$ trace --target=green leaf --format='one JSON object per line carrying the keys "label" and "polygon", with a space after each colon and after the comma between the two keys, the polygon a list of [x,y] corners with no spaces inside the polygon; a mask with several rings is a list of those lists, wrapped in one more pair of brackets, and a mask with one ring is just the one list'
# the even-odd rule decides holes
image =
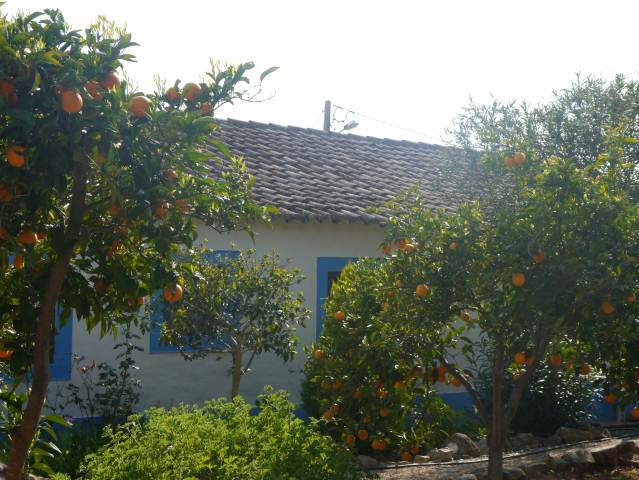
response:
{"label": "green leaf", "polygon": [[260,82],[264,80],[267,76],[276,71],[281,67],[273,66],[275,67],[271,67],[260,74]]}

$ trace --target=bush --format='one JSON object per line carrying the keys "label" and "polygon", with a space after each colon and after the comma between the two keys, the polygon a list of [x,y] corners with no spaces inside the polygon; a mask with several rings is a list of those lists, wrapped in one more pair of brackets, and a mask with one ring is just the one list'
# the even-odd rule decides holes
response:
{"label": "bush", "polygon": [[389,271],[389,262],[367,259],[347,266],[337,282],[333,284],[326,306],[327,315],[320,340],[309,351],[309,358],[305,366],[306,376],[302,386],[302,398],[305,409],[311,415],[322,420],[321,427],[338,441],[360,453],[382,457],[412,455],[442,442],[452,427],[453,412],[440,398],[434,395],[431,387],[436,380],[449,381],[446,372],[436,369],[432,359],[419,355],[432,350],[425,348],[426,337],[415,333],[398,316],[387,314],[389,303],[398,303],[415,294],[413,290],[394,283],[395,274]]}
{"label": "bush", "polygon": [[[540,363],[538,369],[525,392],[511,426],[512,433],[531,433],[538,436],[551,436],[560,426],[573,426],[591,419],[592,406],[597,397],[597,388],[592,376],[584,376],[579,374],[574,367],[567,369],[550,367],[544,363]],[[488,406],[490,403],[490,395],[491,389],[489,372],[482,371],[478,378],[479,391]],[[513,384],[511,376],[507,375],[504,381],[504,399],[509,395]]]}
{"label": "bush", "polygon": [[84,470],[85,478],[90,480],[151,479],[223,479],[227,480],[262,479],[356,479],[365,477],[357,468],[352,454],[337,445],[327,436],[318,433],[315,422],[307,424],[293,415],[294,408],[285,392],[261,395],[258,404],[261,412],[253,417],[250,413],[251,406],[239,397],[230,403],[222,399],[209,402],[202,408],[181,406],[168,411],[160,408],[152,408],[143,415],[134,415],[114,433],[105,430],[108,442],[99,452],[88,457]]}

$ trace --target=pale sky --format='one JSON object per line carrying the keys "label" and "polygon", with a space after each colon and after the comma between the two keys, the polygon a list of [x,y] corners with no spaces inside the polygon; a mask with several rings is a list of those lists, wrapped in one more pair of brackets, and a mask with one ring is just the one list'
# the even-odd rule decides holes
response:
{"label": "pale sky", "polygon": [[250,0],[238,1],[46,0],[8,0],[2,11],[11,14],[20,9],[60,8],[74,28],[84,28],[101,13],[121,24],[126,23],[134,41],[142,45],[132,50],[139,62],[126,68],[142,88],[152,91],[155,72],[167,79],[196,80],[209,66],[209,57],[232,63],[254,60],[256,73],[275,65],[281,69],[268,78],[264,88],[275,97],[264,103],[245,104],[223,109],[218,116],[321,129],[324,100],[329,99],[335,104],[421,134],[395,128],[355,115],[348,117],[361,123],[351,133],[439,143],[469,96],[485,102],[492,96],[506,100],[517,99],[535,102],[548,97],[553,90],[568,86],[578,72],[611,78],[618,72],[637,78],[636,47],[639,2],[610,0],[407,1],[343,0],[302,1]]}

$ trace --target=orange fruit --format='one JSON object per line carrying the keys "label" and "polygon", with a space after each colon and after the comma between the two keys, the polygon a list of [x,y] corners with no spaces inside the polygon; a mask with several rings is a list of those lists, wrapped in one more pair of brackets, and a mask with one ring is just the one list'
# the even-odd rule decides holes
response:
{"label": "orange fruit", "polygon": [[630,415],[632,420],[639,421],[639,407],[636,406],[632,408],[631,413]]}
{"label": "orange fruit", "polygon": [[527,366],[532,366],[535,360],[535,357],[531,355],[531,356],[527,358],[525,363],[526,363]]}
{"label": "orange fruit", "polygon": [[81,96],[78,91],[74,90],[65,90],[60,98],[61,107],[63,111],[70,114],[74,114],[80,112],[83,106],[83,100]]}
{"label": "orange fruit", "polygon": [[417,445],[412,445],[410,448],[410,453],[414,455],[415,455],[419,454],[420,450],[419,446]]}
{"label": "orange fruit", "polygon": [[383,408],[379,410],[379,416],[383,418],[388,417],[390,414],[391,413],[389,409],[387,408]]}
{"label": "orange fruit", "polygon": [[462,381],[455,377],[454,376],[451,380],[451,385],[452,385],[457,388],[461,387],[462,385]]}
{"label": "orange fruit", "polygon": [[183,288],[178,284],[166,287],[163,292],[163,296],[166,301],[170,303],[175,303],[181,299],[183,295]]}
{"label": "orange fruit", "polygon": [[340,381],[336,382],[332,385],[332,389],[335,391],[340,391],[343,385]]}
{"label": "orange fruit", "polygon": [[165,218],[168,216],[169,212],[169,204],[167,203],[162,203],[162,204],[155,207],[154,211],[154,215],[159,218]]}
{"label": "orange fruit", "polygon": [[386,443],[382,440],[376,439],[371,442],[371,446],[374,450],[378,451],[382,451],[386,449]]}
{"label": "orange fruit", "polygon": [[510,168],[514,166],[515,165],[513,156],[509,156],[504,159],[504,163],[506,167]]}
{"label": "orange fruit", "polygon": [[388,256],[392,254],[392,245],[388,244],[383,246],[383,253]]}
{"label": "orange fruit", "polygon": [[203,102],[200,106],[200,111],[205,114],[209,114],[211,111],[211,106],[209,102]]}
{"label": "orange fruit", "polygon": [[21,232],[17,235],[16,239],[20,244],[27,245],[32,245],[36,243],[37,243],[38,239],[36,233],[30,230],[26,230]]}
{"label": "orange fruit", "polygon": [[418,297],[422,298],[427,296],[429,292],[429,287],[425,284],[418,284],[416,288],[415,293]]}
{"label": "orange fruit", "polygon": [[360,399],[362,395],[360,390],[358,389],[357,389],[353,391],[352,398],[356,400]]}
{"label": "orange fruit", "polygon": [[177,101],[180,99],[180,94],[177,88],[175,87],[171,87],[167,89],[165,93],[165,97],[167,100],[172,102]]}
{"label": "orange fruit", "polygon": [[584,363],[580,366],[579,374],[585,376],[590,374],[591,370],[590,364]]}
{"label": "orange fruit", "polygon": [[131,98],[128,103],[128,111],[135,117],[141,118],[145,116],[146,111],[149,107],[151,103],[150,99],[147,97],[142,95],[138,95]]}
{"label": "orange fruit", "polygon": [[616,307],[609,302],[605,301],[601,303],[601,312],[606,315],[610,315],[614,313],[616,309],[614,308]]}
{"label": "orange fruit", "polygon": [[184,95],[186,99],[190,101],[194,101],[201,93],[201,87],[198,85],[194,83],[188,83],[184,86],[183,91]]}
{"label": "orange fruit", "polygon": [[347,435],[345,440],[347,444],[352,445],[354,445],[356,440],[356,439],[355,435],[351,434]]}
{"label": "orange fruit", "polygon": [[321,350],[315,350],[313,353],[313,358],[317,360],[320,360],[324,358],[324,352]]}
{"label": "orange fruit", "polygon": [[109,90],[119,88],[121,82],[119,77],[115,71],[108,71],[104,76],[100,83],[100,84],[104,89]]}
{"label": "orange fruit", "polygon": [[635,293],[630,293],[626,298],[627,303],[631,304],[636,302],[636,300],[637,298]]}
{"label": "orange fruit", "polygon": [[526,354],[523,352],[517,352],[514,356],[514,360],[516,364],[522,365],[526,363]]}
{"label": "orange fruit", "polygon": [[8,233],[4,227],[0,227],[0,240],[9,240],[10,237]]}
{"label": "orange fruit", "polygon": [[364,441],[368,439],[369,434],[367,430],[361,429],[357,431],[357,436],[360,441]]}
{"label": "orange fruit", "polygon": [[2,183],[0,183],[0,202],[4,203],[8,203],[9,202],[13,199],[13,195],[10,190],[10,189],[6,184]]}
{"label": "orange fruit", "polygon": [[0,95],[7,97],[15,93],[15,88],[13,84],[9,78],[3,78],[0,82]]}
{"label": "orange fruit", "polygon": [[15,256],[13,261],[13,265],[16,269],[20,269],[24,267],[24,263],[25,261],[23,256],[19,255],[18,255],[16,256]]}
{"label": "orange fruit", "polygon": [[471,320],[471,316],[469,312],[465,311],[464,310],[461,314],[461,318],[464,322],[468,322]]}
{"label": "orange fruit", "polygon": [[386,310],[390,307],[390,305],[387,301],[383,302],[381,306],[381,310],[385,311]]}
{"label": "orange fruit", "polygon": [[133,297],[130,297],[128,300],[128,305],[131,307],[133,307],[137,305],[140,306],[144,304],[144,297],[138,297],[137,299]]}
{"label": "orange fruit", "polygon": [[406,451],[404,451],[403,453],[402,451],[401,457],[402,461],[409,462],[413,461],[413,457],[410,452]]}
{"label": "orange fruit", "polygon": [[342,322],[346,319],[346,316],[344,312],[340,310],[334,313],[334,316],[335,320]]}
{"label": "orange fruit", "polygon": [[101,279],[97,279],[95,280],[94,281],[94,288],[96,292],[100,295],[104,294],[106,291],[105,282]]}
{"label": "orange fruit", "polygon": [[558,366],[560,365],[562,361],[562,357],[561,354],[557,353],[556,353],[549,356],[549,364],[553,366]]}
{"label": "orange fruit", "polygon": [[5,350],[0,350],[0,360],[6,360],[10,359],[14,352],[13,350],[9,349]]}
{"label": "orange fruit", "polygon": [[394,383],[394,388],[398,390],[404,388],[405,385],[403,381],[399,380]]}
{"label": "orange fruit", "polygon": [[525,161],[525,154],[521,152],[517,152],[512,156],[512,160],[514,164],[514,165],[519,166],[523,165]]}
{"label": "orange fruit", "polygon": [[103,97],[99,90],[99,86],[98,82],[93,81],[89,81],[85,83],[85,88],[89,94],[92,98],[98,101],[102,100]]}
{"label": "orange fruit", "polygon": [[525,283],[526,279],[524,274],[522,273],[513,273],[511,279],[512,285],[516,287],[522,287]]}
{"label": "orange fruit", "polygon": [[539,251],[532,255],[532,256],[534,263],[539,264],[544,262],[546,258],[545,254],[541,251]]}
{"label": "orange fruit", "polygon": [[178,177],[176,170],[170,169],[169,170],[165,170],[162,174],[164,178],[171,182],[174,182]]}
{"label": "orange fruit", "polygon": [[608,393],[604,395],[604,399],[607,404],[611,405],[615,403],[616,401],[616,395],[615,395],[611,393]]}
{"label": "orange fruit", "polygon": [[334,417],[334,412],[330,409],[328,410],[327,410],[322,414],[322,418],[325,420],[332,420]]}
{"label": "orange fruit", "polygon": [[568,361],[567,363],[566,361],[565,368],[567,370],[572,370],[574,367],[574,362],[572,361]]}
{"label": "orange fruit", "polygon": [[25,147],[13,144],[9,144],[7,151],[7,160],[10,165],[16,168],[23,168],[25,164],[25,158],[24,154],[25,150]]}
{"label": "orange fruit", "polygon": [[457,242],[452,242],[448,245],[448,249],[453,252],[457,250],[458,245]]}

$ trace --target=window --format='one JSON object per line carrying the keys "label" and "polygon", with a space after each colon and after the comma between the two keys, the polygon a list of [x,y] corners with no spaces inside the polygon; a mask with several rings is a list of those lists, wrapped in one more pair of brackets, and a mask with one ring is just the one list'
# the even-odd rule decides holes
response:
{"label": "window", "polygon": [[[174,353],[179,352],[179,349],[171,345],[161,344],[161,326],[165,319],[165,315],[163,307],[163,303],[161,297],[161,290],[152,296],[151,303],[151,315],[150,320],[151,324],[150,333],[150,353]],[[212,263],[220,263],[226,260],[234,260],[239,256],[239,252],[230,250],[217,250],[210,253],[208,260]],[[190,350],[184,349],[188,352]]]}
{"label": "window", "polygon": [[349,263],[356,261],[358,258],[350,257],[318,257],[317,262],[317,297],[316,320],[316,338],[321,335],[323,319],[325,315],[324,304],[333,284],[339,277],[344,267]]}

